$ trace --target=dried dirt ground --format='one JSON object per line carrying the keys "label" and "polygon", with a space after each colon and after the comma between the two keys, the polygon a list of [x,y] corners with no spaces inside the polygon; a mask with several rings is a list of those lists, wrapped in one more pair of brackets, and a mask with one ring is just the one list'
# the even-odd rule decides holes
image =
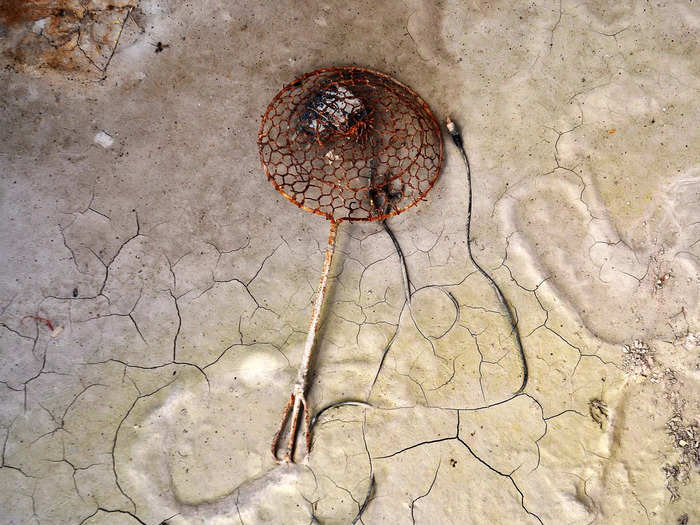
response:
{"label": "dried dirt ground", "polygon": [[[1,83],[0,176],[0,523],[106,524],[409,523],[680,524],[698,522],[700,211],[698,7],[694,2],[338,2],[12,1],[0,8]],[[413,292],[409,316],[397,251],[379,225],[342,226],[309,397],[314,412],[344,399],[365,402],[324,411],[315,426],[312,453],[306,465],[276,466],[268,449],[298,366],[329,224],[292,206],[265,180],[255,148],[260,115],[281,85],[319,66],[357,64],[389,73],[419,91],[441,121],[449,114],[461,125],[474,172],[473,250],[516,310],[530,373],[525,391],[514,397],[523,375],[513,338],[497,298],[467,259],[465,221],[467,190],[457,151],[446,139],[444,169],[425,203],[389,221],[403,249]]]}

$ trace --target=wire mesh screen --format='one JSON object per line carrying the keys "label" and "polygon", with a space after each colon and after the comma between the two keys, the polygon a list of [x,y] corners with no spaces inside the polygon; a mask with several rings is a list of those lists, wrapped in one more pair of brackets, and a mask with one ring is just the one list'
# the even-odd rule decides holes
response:
{"label": "wire mesh screen", "polygon": [[301,208],[323,216],[335,222],[382,219],[399,213],[414,205],[424,197],[436,180],[442,162],[442,145],[439,127],[425,102],[409,88],[382,73],[355,67],[334,67],[308,73],[285,87],[272,101],[263,117],[258,140],[261,160],[269,180],[287,198]]}

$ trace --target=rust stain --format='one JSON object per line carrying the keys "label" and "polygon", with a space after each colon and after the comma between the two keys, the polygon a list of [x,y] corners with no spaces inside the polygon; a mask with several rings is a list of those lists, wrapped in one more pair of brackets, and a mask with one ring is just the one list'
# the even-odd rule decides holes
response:
{"label": "rust stain", "polygon": [[19,66],[33,69],[46,67],[64,72],[104,75],[129,14],[137,3],[133,0],[5,0],[0,3],[0,23],[9,27],[20,34],[17,45],[12,49],[6,49],[5,53]]}
{"label": "rust stain", "polygon": [[49,67],[56,70],[68,72],[76,72],[81,70],[84,66],[76,54],[78,42],[78,35],[76,34],[63,44],[47,52],[42,54],[41,58],[44,63]]}
{"label": "rust stain", "polygon": [[14,25],[34,21],[51,16],[65,16],[67,12],[72,11],[70,4],[77,3],[67,0],[5,0],[0,7],[0,22],[6,25]]}
{"label": "rust stain", "polygon": [[134,6],[134,2],[130,0],[115,0],[108,2],[100,0],[4,0],[0,5],[0,23],[7,25],[14,25],[39,20],[50,16],[63,17],[70,19],[82,19],[89,11],[112,11]]}

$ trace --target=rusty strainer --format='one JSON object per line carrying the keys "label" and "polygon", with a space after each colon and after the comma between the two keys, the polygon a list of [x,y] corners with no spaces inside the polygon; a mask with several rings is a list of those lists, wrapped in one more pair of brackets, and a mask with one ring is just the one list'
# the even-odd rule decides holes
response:
{"label": "rusty strainer", "polygon": [[272,444],[272,455],[277,459],[278,444],[289,420],[289,443],[282,461],[292,462],[301,407],[304,412],[307,456],[310,449],[309,413],[305,397],[308,371],[334,249],[337,226],[344,221],[369,221],[382,220],[404,211],[422,200],[435,182],[441,167],[443,148],[439,126],[426,103],[411,89],[385,74],[360,67],[333,67],[314,71],[300,77],[282,89],[273,99],[262,118],[258,140],[261,161],[269,182],[290,201],[305,210],[326,217],[331,223],[323,270],[298,378]]}

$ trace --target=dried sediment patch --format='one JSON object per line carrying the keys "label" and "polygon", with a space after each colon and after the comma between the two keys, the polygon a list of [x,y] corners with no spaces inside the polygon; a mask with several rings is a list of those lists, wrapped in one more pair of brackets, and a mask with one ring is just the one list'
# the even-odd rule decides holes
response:
{"label": "dried sediment patch", "polygon": [[657,382],[656,363],[653,350],[646,342],[636,339],[632,343],[624,345],[622,351],[624,355],[623,362],[623,367],[628,374],[638,377],[646,378],[650,378],[653,382]]}
{"label": "dried sediment patch", "polygon": [[137,0],[91,0],[85,3],[74,0],[9,0],[0,7],[0,23],[7,42],[1,53],[7,65],[25,71],[42,74],[51,71],[56,71],[72,77],[94,80],[100,80],[106,77],[108,67],[120,42],[134,41],[141,31],[138,19]]}
{"label": "dried sediment patch", "polygon": [[[677,456],[671,459],[662,467],[666,478],[666,487],[671,495],[671,501],[678,501],[681,497],[681,487],[689,483],[694,472],[700,471],[700,419],[697,415],[697,406],[682,376],[677,375],[673,370],[667,368],[664,372],[664,396],[671,404],[673,408],[673,413],[666,423],[666,430],[671,439]],[[700,334],[688,333],[685,337],[680,339],[680,343],[676,348],[697,354],[697,350],[700,346]]]}
{"label": "dried sediment patch", "polygon": [[680,497],[680,487],[690,482],[692,471],[700,468],[700,434],[697,421],[687,423],[680,413],[675,413],[666,424],[666,429],[672,438],[679,457],[676,462],[664,465],[663,469],[666,476],[667,488],[671,494],[671,501],[677,501]]}
{"label": "dried sediment patch", "polygon": [[665,400],[664,405],[670,408],[670,414],[666,420],[665,429],[670,438],[673,451],[661,468],[665,476],[665,484],[672,502],[682,499],[682,487],[690,483],[693,473],[700,469],[700,434],[698,427],[700,421],[689,414],[698,413],[691,392],[692,388],[687,381],[688,376],[684,371],[683,361],[686,356],[697,355],[700,337],[688,331],[684,336],[678,337],[672,345],[674,352],[671,354],[663,349],[669,347],[662,344],[652,345],[637,339],[623,346],[623,367],[628,375],[643,383],[658,384],[654,388],[659,400]]}

